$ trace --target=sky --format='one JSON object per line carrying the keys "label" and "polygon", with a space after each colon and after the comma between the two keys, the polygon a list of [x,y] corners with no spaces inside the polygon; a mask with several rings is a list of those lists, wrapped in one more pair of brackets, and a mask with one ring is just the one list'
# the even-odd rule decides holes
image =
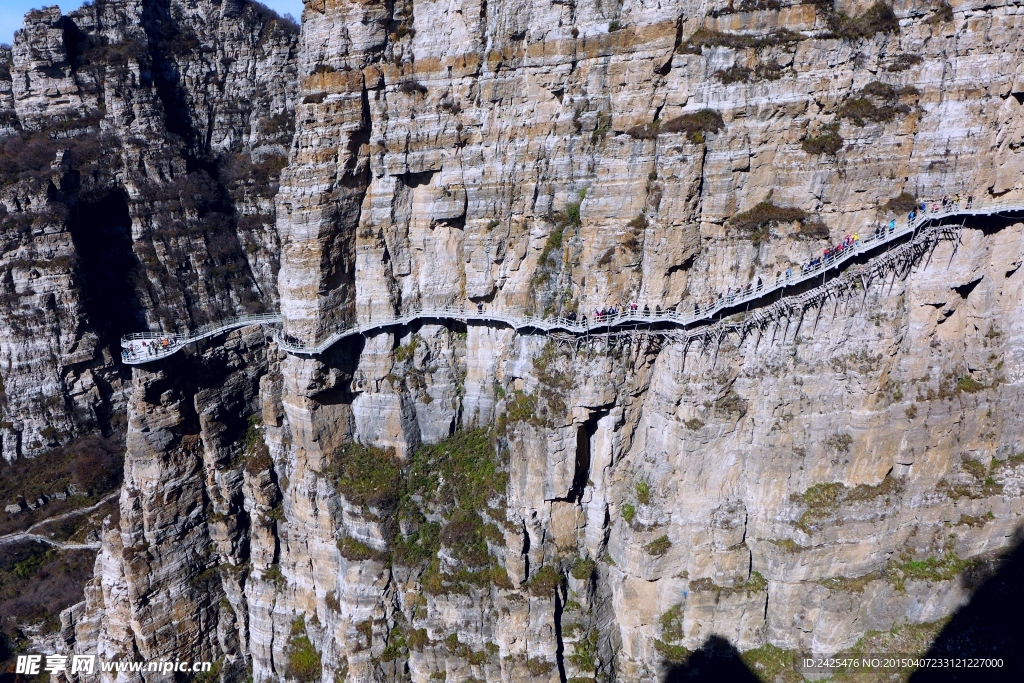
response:
{"label": "sky", "polygon": [[[12,43],[14,32],[22,27],[22,19],[25,13],[31,9],[54,5],[60,6],[63,12],[73,11],[83,4],[83,0],[0,0],[0,43]],[[302,0],[259,0],[264,4],[270,7],[282,15],[288,13],[292,14],[297,20],[301,18],[303,6]]]}

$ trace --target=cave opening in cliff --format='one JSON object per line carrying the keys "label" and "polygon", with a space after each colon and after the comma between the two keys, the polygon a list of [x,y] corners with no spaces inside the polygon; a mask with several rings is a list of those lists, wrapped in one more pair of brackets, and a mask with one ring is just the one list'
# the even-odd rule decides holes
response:
{"label": "cave opening in cliff", "polygon": [[122,335],[146,329],[146,325],[141,306],[135,291],[134,276],[139,265],[132,248],[131,225],[127,196],[124,190],[117,190],[94,202],[79,202],[70,214],[70,230],[75,247],[80,257],[85,309],[103,342],[116,347]]}
{"label": "cave opening in cliff", "polygon": [[576,451],[574,477],[567,497],[568,501],[578,503],[582,498],[590,477],[591,451],[592,440],[597,432],[598,422],[607,413],[595,413],[586,421],[578,426],[576,437]]}

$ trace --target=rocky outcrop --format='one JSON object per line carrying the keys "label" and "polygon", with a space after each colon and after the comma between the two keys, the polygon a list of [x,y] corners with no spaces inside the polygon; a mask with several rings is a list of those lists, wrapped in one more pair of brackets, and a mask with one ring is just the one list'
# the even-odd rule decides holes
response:
{"label": "rocky outcrop", "polygon": [[294,108],[296,30],[264,8],[246,3],[146,3],[98,2],[63,17],[56,6],[28,14],[10,52],[0,55],[0,118],[6,135],[0,139],[0,216],[3,220],[2,280],[5,314],[0,330],[5,398],[2,438],[5,460],[41,453],[83,431],[116,429],[123,420],[127,375],[119,364],[119,335],[144,327],[181,331],[224,316],[275,307],[279,248],[274,223],[276,182],[290,143]]}
{"label": "rocky outcrop", "polygon": [[[1011,544],[1022,511],[1020,398],[1022,225],[1012,220],[971,220],[957,242],[942,242],[905,273],[774,324],[751,336],[688,346],[644,335],[589,339],[578,345],[482,325],[419,324],[344,341],[319,358],[284,355],[251,330],[134,373],[121,523],[107,532],[87,604],[78,612],[76,649],[112,653],[124,642],[146,657],[214,658],[229,679],[251,665],[253,680],[652,680],[717,634],[744,651],[839,653],[872,631],[939,622],[969,598],[968,581]],[[663,5],[379,4],[313,1],[304,12],[294,144],[275,204],[282,256],[278,284],[286,335],[320,339],[341,320],[368,320],[420,304],[461,304],[539,313],[591,310],[634,300],[653,309],[687,305],[800,264],[847,233],[865,232],[896,215],[899,195],[970,194],[980,203],[1019,196],[1014,135],[1020,124],[1016,71],[1005,60],[1020,47],[1014,6],[958,4],[950,14],[914,4],[773,7]]]}

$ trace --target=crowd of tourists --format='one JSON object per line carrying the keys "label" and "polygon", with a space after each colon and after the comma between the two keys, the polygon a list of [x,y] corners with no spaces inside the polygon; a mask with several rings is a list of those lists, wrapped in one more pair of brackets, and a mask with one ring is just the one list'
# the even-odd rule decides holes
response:
{"label": "crowd of tourists", "polygon": [[[861,237],[859,233],[846,234],[838,243],[823,249],[821,256],[817,256],[799,265],[799,275],[803,276],[830,267],[861,245]],[[755,280],[735,289],[729,287],[725,293],[721,292],[703,302],[697,300],[693,304],[693,314],[697,316],[733,305],[737,300],[764,290],[765,283],[759,275]],[[907,225],[911,226],[918,217],[927,214],[948,213],[959,209],[970,210],[973,205],[973,196],[946,195],[939,199],[917,201],[914,207],[907,215]],[[591,322],[606,323],[626,318],[660,316],[664,313],[658,304],[652,311],[648,305],[632,301],[622,306],[611,305],[593,310]],[[174,335],[145,340],[134,341],[121,351],[125,361],[157,356],[177,346],[179,339]],[[896,231],[897,219],[892,219],[886,224],[879,224],[865,241],[870,242],[890,236]],[[794,267],[788,267],[783,271],[775,271],[775,287],[792,282],[794,274]],[[572,324],[578,321],[587,324],[587,315],[572,311],[566,317]],[[484,314],[483,302],[476,302],[476,308],[479,315]],[[676,315],[681,314],[683,305],[679,304],[674,311],[666,311]],[[298,344],[299,340],[285,336],[285,341]]]}
{"label": "crowd of tourists", "polygon": [[136,360],[140,358],[157,356],[163,351],[173,348],[177,345],[177,337],[174,335],[145,340],[141,340],[137,342],[131,342],[128,347],[122,349],[122,356],[125,361],[132,360]]}
{"label": "crowd of tourists", "polygon": [[[846,234],[843,239],[831,246],[824,248],[821,254],[797,266],[800,277],[829,267],[862,245],[860,233]],[[694,301],[692,314],[699,316],[733,304],[738,300],[751,294],[761,292],[764,288],[763,278],[759,275],[755,280],[735,289],[731,287],[704,301]],[[931,200],[920,200],[907,215],[907,226],[911,225],[919,216],[931,213],[945,213],[957,209],[972,209],[973,197],[957,195]],[[651,315],[651,309],[645,303],[642,307],[636,302],[630,302],[627,306],[619,307],[614,305],[594,310],[592,321],[603,322],[613,321],[621,317],[645,317]],[[866,238],[865,243],[885,238],[896,232],[897,220],[892,218],[888,223],[876,225],[872,235]],[[783,271],[775,271],[775,287],[791,282],[794,276],[794,267],[788,267]],[[579,319],[586,323],[587,315],[577,316],[576,311],[567,315],[568,321],[575,322]],[[655,306],[654,315],[662,315],[661,306]],[[676,313],[682,313],[681,307],[677,307]]]}

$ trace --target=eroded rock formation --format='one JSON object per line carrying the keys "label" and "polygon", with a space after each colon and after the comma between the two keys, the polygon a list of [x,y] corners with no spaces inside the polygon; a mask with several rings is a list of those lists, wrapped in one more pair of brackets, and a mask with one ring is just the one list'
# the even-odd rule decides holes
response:
{"label": "eroded rock formation", "polygon": [[[957,242],[942,242],[909,272],[770,327],[760,335],[686,347],[647,336],[588,340],[575,347],[497,327],[421,324],[343,342],[316,359],[284,354],[259,330],[237,332],[168,361],[132,370],[121,520],[107,530],[86,602],[66,615],[75,651],[158,659],[214,659],[225,679],[283,680],[650,680],[718,634],[742,651],[836,653],[870,633],[904,625],[933,629],[970,596],[970,578],[1011,545],[1022,514],[1021,334],[1022,224],[997,217],[969,221]],[[847,233],[865,233],[904,210],[897,197],[964,193],[980,204],[1020,197],[1021,86],[1018,8],[1010,4],[785,5],[664,3],[371,3],[310,0],[293,62],[286,32],[271,57],[235,56],[236,37],[222,39],[230,73],[262,74],[280,90],[270,112],[289,111],[289,91],[274,70],[296,70],[295,131],[274,210],[261,198],[263,242],[244,273],[267,307],[281,307],[286,335],[320,339],[341,320],[368,320],[421,304],[463,304],[539,313],[593,310],[634,300],[653,309],[688,305],[804,262]],[[193,131],[214,131],[182,144],[256,151],[265,135],[257,124],[236,124],[209,101],[238,102],[195,86],[179,93]],[[206,272],[195,266],[140,308],[148,325],[204,321],[189,304]],[[243,285],[231,278],[205,295],[220,314],[244,308]],[[164,15],[237,27],[228,3],[197,14],[172,1]],[[136,255],[149,245],[143,212],[127,241]],[[210,83],[195,76],[184,59],[175,83]]]}

